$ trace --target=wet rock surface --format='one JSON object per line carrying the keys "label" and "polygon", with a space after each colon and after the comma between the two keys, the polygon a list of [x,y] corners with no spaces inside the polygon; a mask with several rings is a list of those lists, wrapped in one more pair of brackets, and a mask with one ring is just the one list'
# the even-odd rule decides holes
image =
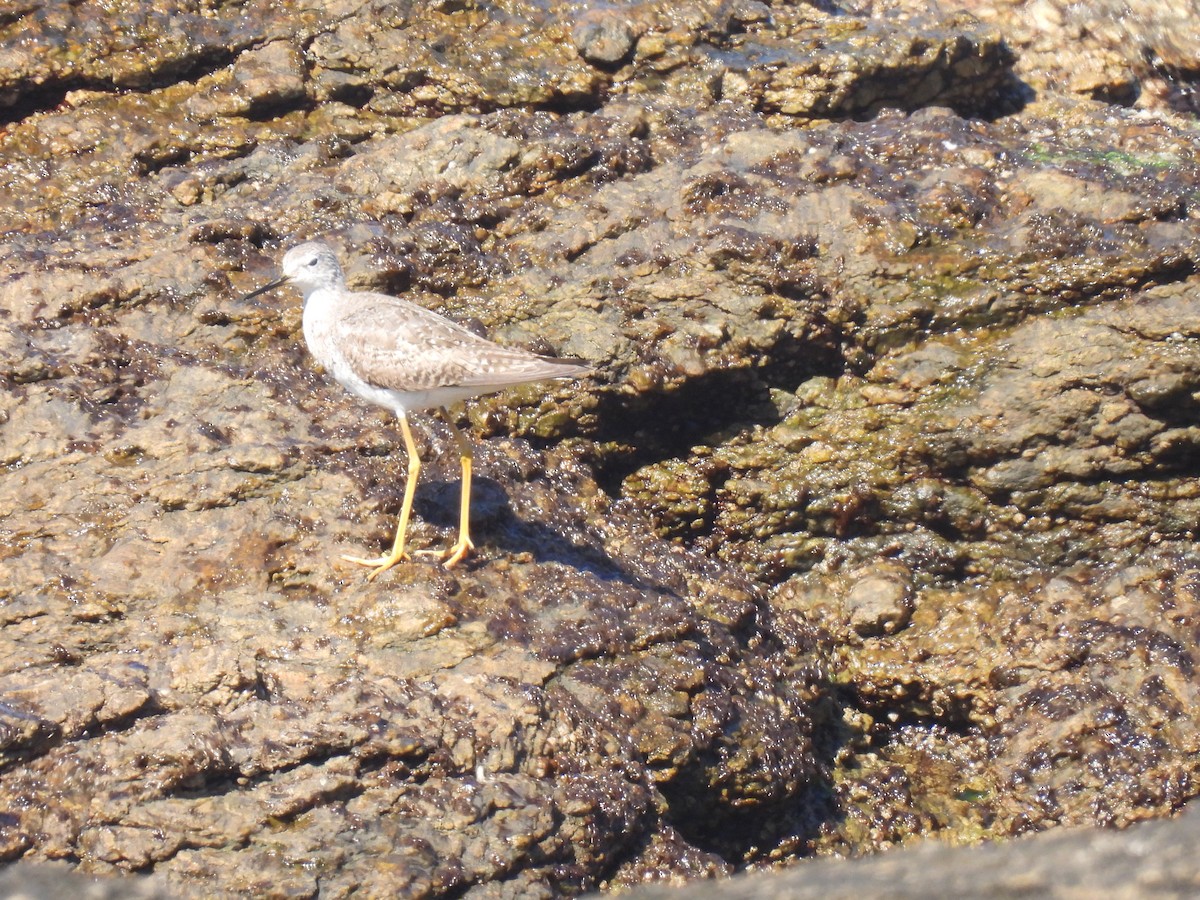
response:
{"label": "wet rock surface", "polygon": [[1195,113],[1198,106],[1193,80],[1184,73],[1196,71],[1197,51],[1192,24],[1200,9],[1193,0],[1127,0],[1080,5],[1056,0],[1034,0],[1016,3],[971,3],[971,11],[983,21],[1004,29],[1006,39],[1019,57],[1017,72],[1034,91],[1061,91],[1125,105],[1176,109]]}
{"label": "wet rock surface", "polygon": [[[96,874],[144,873],[177,894],[547,896],[719,875],[814,854],[859,854],[935,832],[957,844],[1068,825],[1125,824],[1178,809],[1197,793],[1196,556],[1200,133],[1163,91],[1131,108],[1133,90],[1072,85],[1036,61],[1057,30],[1004,41],[988,23],[1005,11],[1050,17],[1049,4],[957,11],[748,3],[396,4],[346,1],[322,6],[25,2],[0,17],[0,501],[7,513],[0,531],[0,859],[46,861]],[[476,558],[449,573],[420,557],[370,584],[339,553],[372,554],[388,542],[403,489],[402,439],[389,419],[346,396],[308,362],[291,297],[245,303],[291,242],[314,235],[335,244],[354,286],[399,293],[511,343],[593,361],[598,375],[582,384],[524,387],[453,412],[477,433]],[[448,545],[457,513],[457,464],[448,429],[431,418],[417,430],[426,466],[412,536],[420,548]],[[1124,22],[1186,72],[1192,47],[1147,10]],[[1149,94],[1152,72],[1126,58],[1120,77]]]}

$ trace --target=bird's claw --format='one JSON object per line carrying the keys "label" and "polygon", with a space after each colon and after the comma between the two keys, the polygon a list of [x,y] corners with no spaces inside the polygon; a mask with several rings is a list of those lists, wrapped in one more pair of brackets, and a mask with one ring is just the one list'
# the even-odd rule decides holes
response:
{"label": "bird's claw", "polygon": [[388,570],[398,563],[408,558],[408,554],[402,552],[372,559],[347,555],[340,556],[343,560],[363,566],[374,567],[373,571],[367,576],[367,581],[372,581],[383,572]]}
{"label": "bird's claw", "polygon": [[450,548],[444,551],[432,550],[423,550],[415,551],[415,555],[438,557],[445,568],[452,568],[476,548],[474,544],[468,537],[462,537]]}

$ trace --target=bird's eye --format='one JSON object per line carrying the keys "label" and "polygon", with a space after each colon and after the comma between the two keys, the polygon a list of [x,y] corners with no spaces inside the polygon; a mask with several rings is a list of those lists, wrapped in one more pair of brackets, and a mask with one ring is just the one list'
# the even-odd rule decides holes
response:
{"label": "bird's eye", "polygon": [[307,263],[308,266],[313,266],[317,264],[318,260],[316,257],[312,257]]}

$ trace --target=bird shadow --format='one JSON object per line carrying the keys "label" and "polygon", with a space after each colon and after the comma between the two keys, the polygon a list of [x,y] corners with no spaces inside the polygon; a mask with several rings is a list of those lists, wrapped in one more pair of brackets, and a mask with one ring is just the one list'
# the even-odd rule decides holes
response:
{"label": "bird shadow", "polygon": [[[557,528],[542,521],[524,516],[515,508],[507,489],[499,480],[477,473],[473,479],[471,505],[472,534],[482,546],[495,548],[506,555],[525,554],[537,563],[557,563],[585,570],[607,580],[622,578],[621,570],[613,558],[568,532],[579,528]],[[419,499],[423,493],[427,503],[422,509],[422,517],[427,523],[440,529],[455,529],[457,525],[461,481],[452,478],[443,480],[433,479],[417,492]],[[569,515],[569,511],[559,509],[546,512],[549,517]]]}
{"label": "bird shadow", "polygon": [[[717,565],[703,554],[670,547],[646,524],[609,506],[600,522],[588,503],[577,501],[571,479],[543,469],[535,448],[519,441],[506,451],[486,442],[476,443],[471,502],[471,535],[479,550],[459,563],[463,571],[476,571],[497,556],[543,564],[558,564],[611,584],[683,598],[688,597],[690,573]],[[438,532],[429,549],[449,545],[457,531],[462,483],[458,468],[457,449],[448,437],[446,425],[435,420],[419,446],[423,463],[414,496],[414,525]],[[345,462],[367,493],[378,495],[391,529],[399,512],[405,477],[403,452],[394,453],[400,437],[396,434],[386,453],[356,454]],[[391,535],[381,534],[380,541],[390,546]],[[723,580],[732,573],[709,571]]]}

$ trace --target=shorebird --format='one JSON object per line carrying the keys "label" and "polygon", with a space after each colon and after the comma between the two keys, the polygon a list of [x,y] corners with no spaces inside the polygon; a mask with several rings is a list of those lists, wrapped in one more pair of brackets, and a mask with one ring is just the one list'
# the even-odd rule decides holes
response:
{"label": "shorebird", "polygon": [[[310,353],[339,384],[358,397],[392,411],[399,420],[408,457],[408,474],[395,538],[390,552],[377,558],[342,556],[347,561],[373,568],[369,581],[407,557],[405,541],[421,464],[408,419],[409,413],[446,407],[464,399],[496,392],[510,386],[545,380],[580,377],[593,369],[582,361],[544,357],[494,343],[442,316],[406,300],[381,293],[351,291],[346,287],[344,274],[334,251],[322,242],[307,242],[290,249],[282,259],[281,277],[248,294],[246,300],[287,284],[297,287],[304,296],[303,332]],[[475,548],[469,530],[472,460],[472,447],[450,417],[446,415],[460,452],[462,486],[458,537],[453,546],[439,554],[445,566],[453,567]]]}

